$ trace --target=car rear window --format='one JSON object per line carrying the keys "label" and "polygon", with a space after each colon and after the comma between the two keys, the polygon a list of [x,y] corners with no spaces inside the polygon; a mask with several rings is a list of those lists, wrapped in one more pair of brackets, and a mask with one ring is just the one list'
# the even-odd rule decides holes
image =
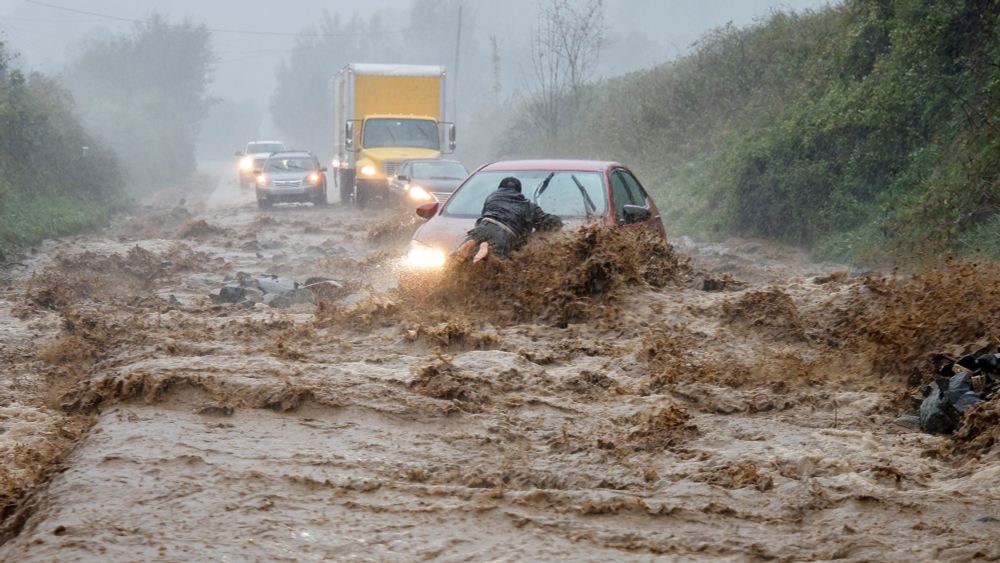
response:
{"label": "car rear window", "polygon": [[[475,174],[450,198],[442,211],[442,215],[465,217],[477,217],[481,214],[484,203],[488,195],[496,190],[501,180],[511,175],[521,180],[523,196],[535,202],[546,212],[565,218],[581,218],[587,216],[588,206],[579,186],[581,186],[595,209],[590,212],[598,216],[606,214],[607,206],[602,174],[594,172],[532,170],[528,171],[485,171]],[[547,187],[541,192],[541,186],[551,174]]]}

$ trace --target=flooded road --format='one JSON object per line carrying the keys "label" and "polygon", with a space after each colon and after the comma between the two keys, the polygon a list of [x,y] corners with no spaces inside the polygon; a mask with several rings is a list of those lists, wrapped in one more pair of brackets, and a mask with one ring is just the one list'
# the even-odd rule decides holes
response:
{"label": "flooded road", "polygon": [[[991,448],[972,453],[956,451],[951,437],[928,436],[893,422],[910,407],[926,352],[971,344],[982,331],[969,317],[948,318],[927,305],[928,321],[908,308],[923,298],[944,304],[952,286],[853,276],[836,265],[815,265],[800,251],[754,241],[675,245],[692,270],[661,287],[625,286],[591,318],[558,326],[541,318],[503,322],[487,312],[424,307],[395,293],[396,263],[415,224],[387,212],[362,216],[354,209],[294,206],[259,212],[248,194],[225,182],[201,200],[150,207],[100,233],[48,242],[10,273],[0,295],[0,350],[5,366],[0,402],[4,513],[2,560],[322,560],[829,560],[987,560],[1000,558],[1000,458]],[[219,304],[209,299],[237,272],[339,280],[345,289],[316,305]],[[989,281],[992,273],[975,270],[960,280]]]}

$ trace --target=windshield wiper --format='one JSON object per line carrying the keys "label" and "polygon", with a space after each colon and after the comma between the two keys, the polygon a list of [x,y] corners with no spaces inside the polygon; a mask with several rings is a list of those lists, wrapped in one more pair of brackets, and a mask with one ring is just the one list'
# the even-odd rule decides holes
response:
{"label": "windshield wiper", "polygon": [[571,175],[571,178],[578,188],[584,199],[587,210],[586,211],[588,218],[593,214],[596,214],[596,206],[587,192],[585,188],[575,175]]}
{"label": "windshield wiper", "polygon": [[537,204],[538,198],[544,193],[555,174],[555,172],[551,172],[536,189],[533,194],[532,201]]}

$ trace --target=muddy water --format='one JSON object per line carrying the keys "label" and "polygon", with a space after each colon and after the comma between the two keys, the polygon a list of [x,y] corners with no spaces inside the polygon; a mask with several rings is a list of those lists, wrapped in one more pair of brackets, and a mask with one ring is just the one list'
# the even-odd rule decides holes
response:
{"label": "muddy water", "polygon": [[[948,455],[949,438],[924,435],[894,424],[912,387],[904,380],[876,369],[878,347],[836,329],[842,314],[864,290],[862,282],[787,249],[753,241],[678,247],[723,290],[706,292],[697,279],[656,290],[626,291],[604,316],[558,328],[543,322],[497,325],[474,315],[449,320],[439,311],[365,309],[330,320],[308,304],[285,310],[212,304],[205,296],[234,271],[341,278],[349,285],[339,304],[393,303],[394,260],[404,245],[390,216],[365,217],[341,208],[282,207],[260,214],[244,192],[225,184],[199,204],[153,207],[103,233],[51,242],[23,260],[28,268],[0,293],[0,351],[4,360],[0,436],[7,536],[0,552],[2,560],[282,559],[443,560],[752,560],[757,559],[960,560],[1000,558],[1000,459],[986,452],[980,459]],[[211,228],[191,229],[201,219]]]}

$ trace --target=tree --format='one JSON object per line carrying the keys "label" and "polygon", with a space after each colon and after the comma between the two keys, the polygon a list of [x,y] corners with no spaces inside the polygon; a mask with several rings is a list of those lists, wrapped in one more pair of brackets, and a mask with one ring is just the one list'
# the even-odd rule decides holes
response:
{"label": "tree", "polygon": [[564,105],[568,103],[575,112],[581,109],[585,84],[592,78],[601,50],[605,45],[604,0],[586,0],[582,2],[574,2],[570,0],[547,0],[541,9],[540,24],[533,30],[531,40],[531,56],[532,82],[530,86],[531,97],[528,102],[530,112],[536,121],[542,125],[551,140],[559,134],[564,118]]}
{"label": "tree", "polygon": [[214,101],[206,94],[216,59],[211,46],[211,34],[206,27],[187,20],[174,24],[160,16],[155,15],[135,26],[131,33],[92,42],[86,45],[68,73],[68,81],[85,121],[94,133],[105,140],[125,163],[133,185],[155,188],[172,182],[195,171],[195,145],[201,125]]}

